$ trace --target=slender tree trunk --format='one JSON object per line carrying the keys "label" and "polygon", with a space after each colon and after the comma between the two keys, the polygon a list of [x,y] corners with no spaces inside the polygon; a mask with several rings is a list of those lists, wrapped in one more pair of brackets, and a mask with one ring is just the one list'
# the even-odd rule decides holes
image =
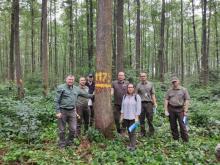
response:
{"label": "slender tree trunk", "polygon": [[12,4],[11,19],[11,32],[10,36],[11,34],[10,38],[11,36],[10,43],[10,52],[9,67],[10,65],[9,70],[9,81],[10,79],[13,83],[14,79],[14,70],[15,72],[14,63],[14,33],[15,29],[14,24],[15,23],[14,18],[15,20],[14,15],[15,10],[14,12],[14,5],[13,7],[14,1]]}
{"label": "slender tree trunk", "polygon": [[42,39],[41,44],[42,46],[41,51],[42,49],[42,53],[41,57],[42,55],[43,73],[43,87],[44,91],[43,92],[44,96],[47,96],[48,92],[48,39],[47,22],[47,0],[42,0],[42,18],[41,22],[42,26],[41,24],[42,30],[41,29],[42,33]]}
{"label": "slender tree trunk", "polygon": [[95,127],[101,131],[106,137],[113,137],[114,122],[113,118],[113,114],[111,104],[111,78],[112,72],[111,74],[112,64],[112,32],[111,34],[112,28],[112,0],[99,0],[98,3],[98,10],[97,25],[96,56],[96,84],[95,97],[96,99],[94,107],[95,107]]}
{"label": "slender tree trunk", "polygon": [[183,52],[183,0],[181,0],[181,82],[184,83],[184,58],[183,55],[184,57]]}
{"label": "slender tree trunk", "polygon": [[113,59],[112,57],[113,63],[112,74],[113,78],[115,78],[117,74],[116,71],[116,42],[117,44],[116,35],[116,28],[117,30],[116,21],[116,17],[117,13],[116,10],[117,0],[114,0],[113,16],[113,37],[112,44],[113,44],[112,48],[113,54]]}
{"label": "slender tree trunk", "polygon": [[201,52],[202,56],[202,60],[201,77],[202,83],[203,85],[207,85],[208,84],[209,76],[208,60],[207,49],[207,36],[206,38],[207,34],[206,21],[206,12],[207,0],[202,0],[202,6],[203,10],[202,15],[202,47]]}
{"label": "slender tree trunk", "polygon": [[117,47],[116,62],[117,62],[116,65],[116,71],[117,73],[121,71],[124,71],[124,59],[123,61],[124,53],[124,40],[123,23],[123,8],[124,4],[123,0],[117,0],[117,15],[116,20],[117,24],[116,22],[117,28]]}
{"label": "slender tree trunk", "polygon": [[73,4],[72,0],[68,0],[69,10],[69,44],[68,42],[69,48],[69,60],[70,66],[69,64],[70,69],[70,73],[73,73],[74,69],[75,65],[74,67],[75,60],[74,62],[74,48],[73,50],[74,45],[73,26]]}
{"label": "slender tree trunk", "polygon": [[211,29],[210,25],[211,19],[211,9],[212,11],[211,5],[211,1],[209,1],[208,4],[209,11],[208,22],[208,32],[207,36],[208,34],[207,39],[207,48],[206,52],[208,57],[209,57],[209,53],[210,41]]}
{"label": "slender tree trunk", "polygon": [[160,44],[158,52],[159,69],[159,78],[162,83],[164,80],[164,36],[165,20],[165,0],[162,0],[162,4],[161,19],[160,35]]}
{"label": "slender tree trunk", "polygon": [[[57,0],[54,0],[54,68],[55,74],[58,74],[58,70],[59,66],[58,65],[58,57],[57,42],[57,25],[56,12],[57,12],[56,8],[56,4]],[[55,78],[55,85],[58,81],[57,79],[59,78]]]}
{"label": "slender tree trunk", "polygon": [[35,71],[35,66],[36,68],[35,63],[35,49],[34,51],[35,46],[34,39],[35,35],[34,30],[34,22],[35,18],[34,11],[34,6],[35,0],[32,0],[30,5],[31,11],[31,62],[32,66],[31,64],[32,69],[32,73],[36,72]]}
{"label": "slender tree trunk", "polygon": [[196,57],[195,55],[196,59],[197,67],[198,76],[200,73],[200,68],[198,54],[197,38],[196,28],[195,23],[195,18],[194,14],[195,16],[194,11],[195,7],[194,6],[194,0],[192,0],[192,19],[193,29],[194,41],[195,53]]}
{"label": "slender tree trunk", "polygon": [[219,73],[219,63],[220,65],[219,56],[219,39],[218,30],[218,26],[217,13],[218,15],[216,7],[216,3],[215,1],[214,6],[215,14],[214,12],[215,19],[215,23],[214,21],[215,25],[215,39],[216,37],[215,42],[216,56],[216,60],[218,75]]}
{"label": "slender tree trunk", "polygon": [[132,65],[132,51],[131,36],[131,23],[130,8],[130,0],[128,0],[127,4],[128,2],[128,31],[129,45],[128,43],[129,47],[129,53],[128,51],[129,55],[128,53],[129,57],[129,65],[131,69]]}
{"label": "slender tree trunk", "polygon": [[136,0],[137,4],[136,13],[137,11],[136,20],[136,75],[138,76],[140,72],[140,0]]}
{"label": "slender tree trunk", "polygon": [[22,78],[22,74],[20,58],[20,49],[19,32],[19,0],[13,0],[14,14],[14,42],[15,56],[15,60],[16,74],[16,78],[18,93],[18,98],[20,99],[24,97],[23,83]]}

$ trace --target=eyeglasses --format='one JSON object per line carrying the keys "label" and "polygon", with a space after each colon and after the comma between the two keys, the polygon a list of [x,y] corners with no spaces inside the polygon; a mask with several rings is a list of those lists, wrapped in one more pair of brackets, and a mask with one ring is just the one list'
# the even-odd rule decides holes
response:
{"label": "eyeglasses", "polygon": [[135,88],[133,87],[127,87],[130,88]]}

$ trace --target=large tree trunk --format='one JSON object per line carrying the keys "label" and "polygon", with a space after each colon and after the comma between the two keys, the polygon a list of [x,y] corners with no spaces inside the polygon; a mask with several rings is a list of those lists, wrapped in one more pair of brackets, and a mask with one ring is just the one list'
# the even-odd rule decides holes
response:
{"label": "large tree trunk", "polygon": [[116,67],[116,71],[117,73],[121,71],[124,71],[124,59],[123,61],[124,53],[124,41],[123,24],[123,4],[124,4],[123,0],[117,0],[117,15],[116,19],[117,23],[116,22],[117,28],[117,47],[116,62],[117,60]]}
{"label": "large tree trunk", "polygon": [[13,0],[14,14],[14,31],[15,29],[14,34],[14,40],[15,56],[15,60],[16,74],[16,78],[18,93],[18,98],[20,99],[24,97],[23,83],[22,79],[22,75],[20,59],[20,49],[19,32],[19,0]]}
{"label": "large tree trunk", "polygon": [[140,72],[140,0],[136,0],[137,4],[137,9],[136,7],[137,11],[135,12],[137,12],[136,15],[136,75],[138,76]]}
{"label": "large tree trunk", "polygon": [[159,78],[162,83],[164,80],[164,36],[165,20],[165,0],[162,0],[162,4],[161,19],[160,35],[160,43],[158,52],[159,70]]}
{"label": "large tree trunk", "polygon": [[208,84],[209,76],[208,60],[207,49],[207,36],[206,19],[206,12],[207,0],[202,0],[203,11],[202,14],[202,46],[201,50],[202,58],[201,57],[202,61],[201,76],[201,81],[203,85],[207,85]]}
{"label": "large tree trunk", "polygon": [[11,18],[11,32],[10,36],[11,34],[10,38],[11,36],[10,43],[10,51],[9,66],[9,79],[10,81],[14,81],[14,70],[15,72],[14,65],[14,33],[15,29],[14,24],[15,23],[14,18],[14,11],[15,13],[14,8],[14,2],[12,3]]}
{"label": "large tree trunk", "polygon": [[43,71],[42,69],[43,75],[43,87],[44,91],[43,92],[44,96],[47,96],[48,92],[48,40],[47,23],[47,0],[42,0],[42,18],[41,22],[42,26],[41,24],[42,30],[41,29],[42,33],[42,42],[41,40],[42,49],[41,47],[42,53],[42,59]]}
{"label": "large tree trunk", "polygon": [[200,73],[200,68],[198,55],[197,40],[196,28],[195,23],[194,8],[195,8],[194,5],[194,0],[192,0],[192,20],[193,28],[194,42],[195,51],[196,57],[195,55],[196,59],[197,68],[198,76]]}
{"label": "large tree trunk", "polygon": [[111,34],[112,28],[112,0],[99,0],[98,3],[97,29],[96,52],[96,79],[95,102],[95,127],[101,131],[106,137],[112,137],[113,135],[114,126],[113,113],[111,103],[111,83],[112,75],[111,71],[112,67],[112,32]]}

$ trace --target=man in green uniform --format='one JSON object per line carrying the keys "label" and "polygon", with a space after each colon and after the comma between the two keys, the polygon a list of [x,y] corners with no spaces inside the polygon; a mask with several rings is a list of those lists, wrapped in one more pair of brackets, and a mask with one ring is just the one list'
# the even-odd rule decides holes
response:
{"label": "man in green uniform", "polygon": [[[73,85],[74,83],[74,79],[75,79],[73,75],[68,75],[66,79],[66,83],[58,86],[56,93],[55,100],[56,112],[56,116],[58,120],[58,124],[59,138],[58,147],[63,148],[68,145],[71,145],[72,142],[76,132],[76,123],[77,125],[76,116],[76,103],[78,95],[88,98],[92,98],[94,96],[87,93],[83,93],[83,92],[79,90],[79,88]],[[67,138],[65,138],[65,131],[66,123],[68,123],[69,134]]]}
{"label": "man in green uniform", "polygon": [[157,104],[155,95],[155,91],[153,83],[147,80],[147,75],[145,72],[141,72],[143,73],[140,73],[140,83],[138,83],[136,88],[137,94],[139,94],[141,98],[141,103],[142,107],[140,117],[141,136],[146,136],[145,123],[145,118],[147,118],[147,120],[149,128],[149,134],[150,136],[153,135],[155,130],[153,124],[153,107],[157,107]]}
{"label": "man in green uniform", "polygon": [[180,82],[178,78],[177,77],[173,77],[171,81],[172,83],[172,88],[168,90],[165,96],[165,100],[164,104],[165,114],[167,116],[169,116],[169,120],[173,138],[174,140],[178,140],[179,138],[179,133],[177,125],[177,121],[178,121],[180,129],[181,138],[182,138],[184,142],[188,142],[188,133],[186,127],[185,123],[184,125],[183,117],[187,115],[190,97],[188,92],[187,89],[181,86],[180,87]]}

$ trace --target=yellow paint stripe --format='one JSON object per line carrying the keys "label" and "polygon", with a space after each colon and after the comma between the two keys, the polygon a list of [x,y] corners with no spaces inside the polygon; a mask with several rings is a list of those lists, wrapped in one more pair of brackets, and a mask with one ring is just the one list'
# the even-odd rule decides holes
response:
{"label": "yellow paint stripe", "polygon": [[110,84],[96,84],[95,86],[99,88],[111,88],[112,85]]}

